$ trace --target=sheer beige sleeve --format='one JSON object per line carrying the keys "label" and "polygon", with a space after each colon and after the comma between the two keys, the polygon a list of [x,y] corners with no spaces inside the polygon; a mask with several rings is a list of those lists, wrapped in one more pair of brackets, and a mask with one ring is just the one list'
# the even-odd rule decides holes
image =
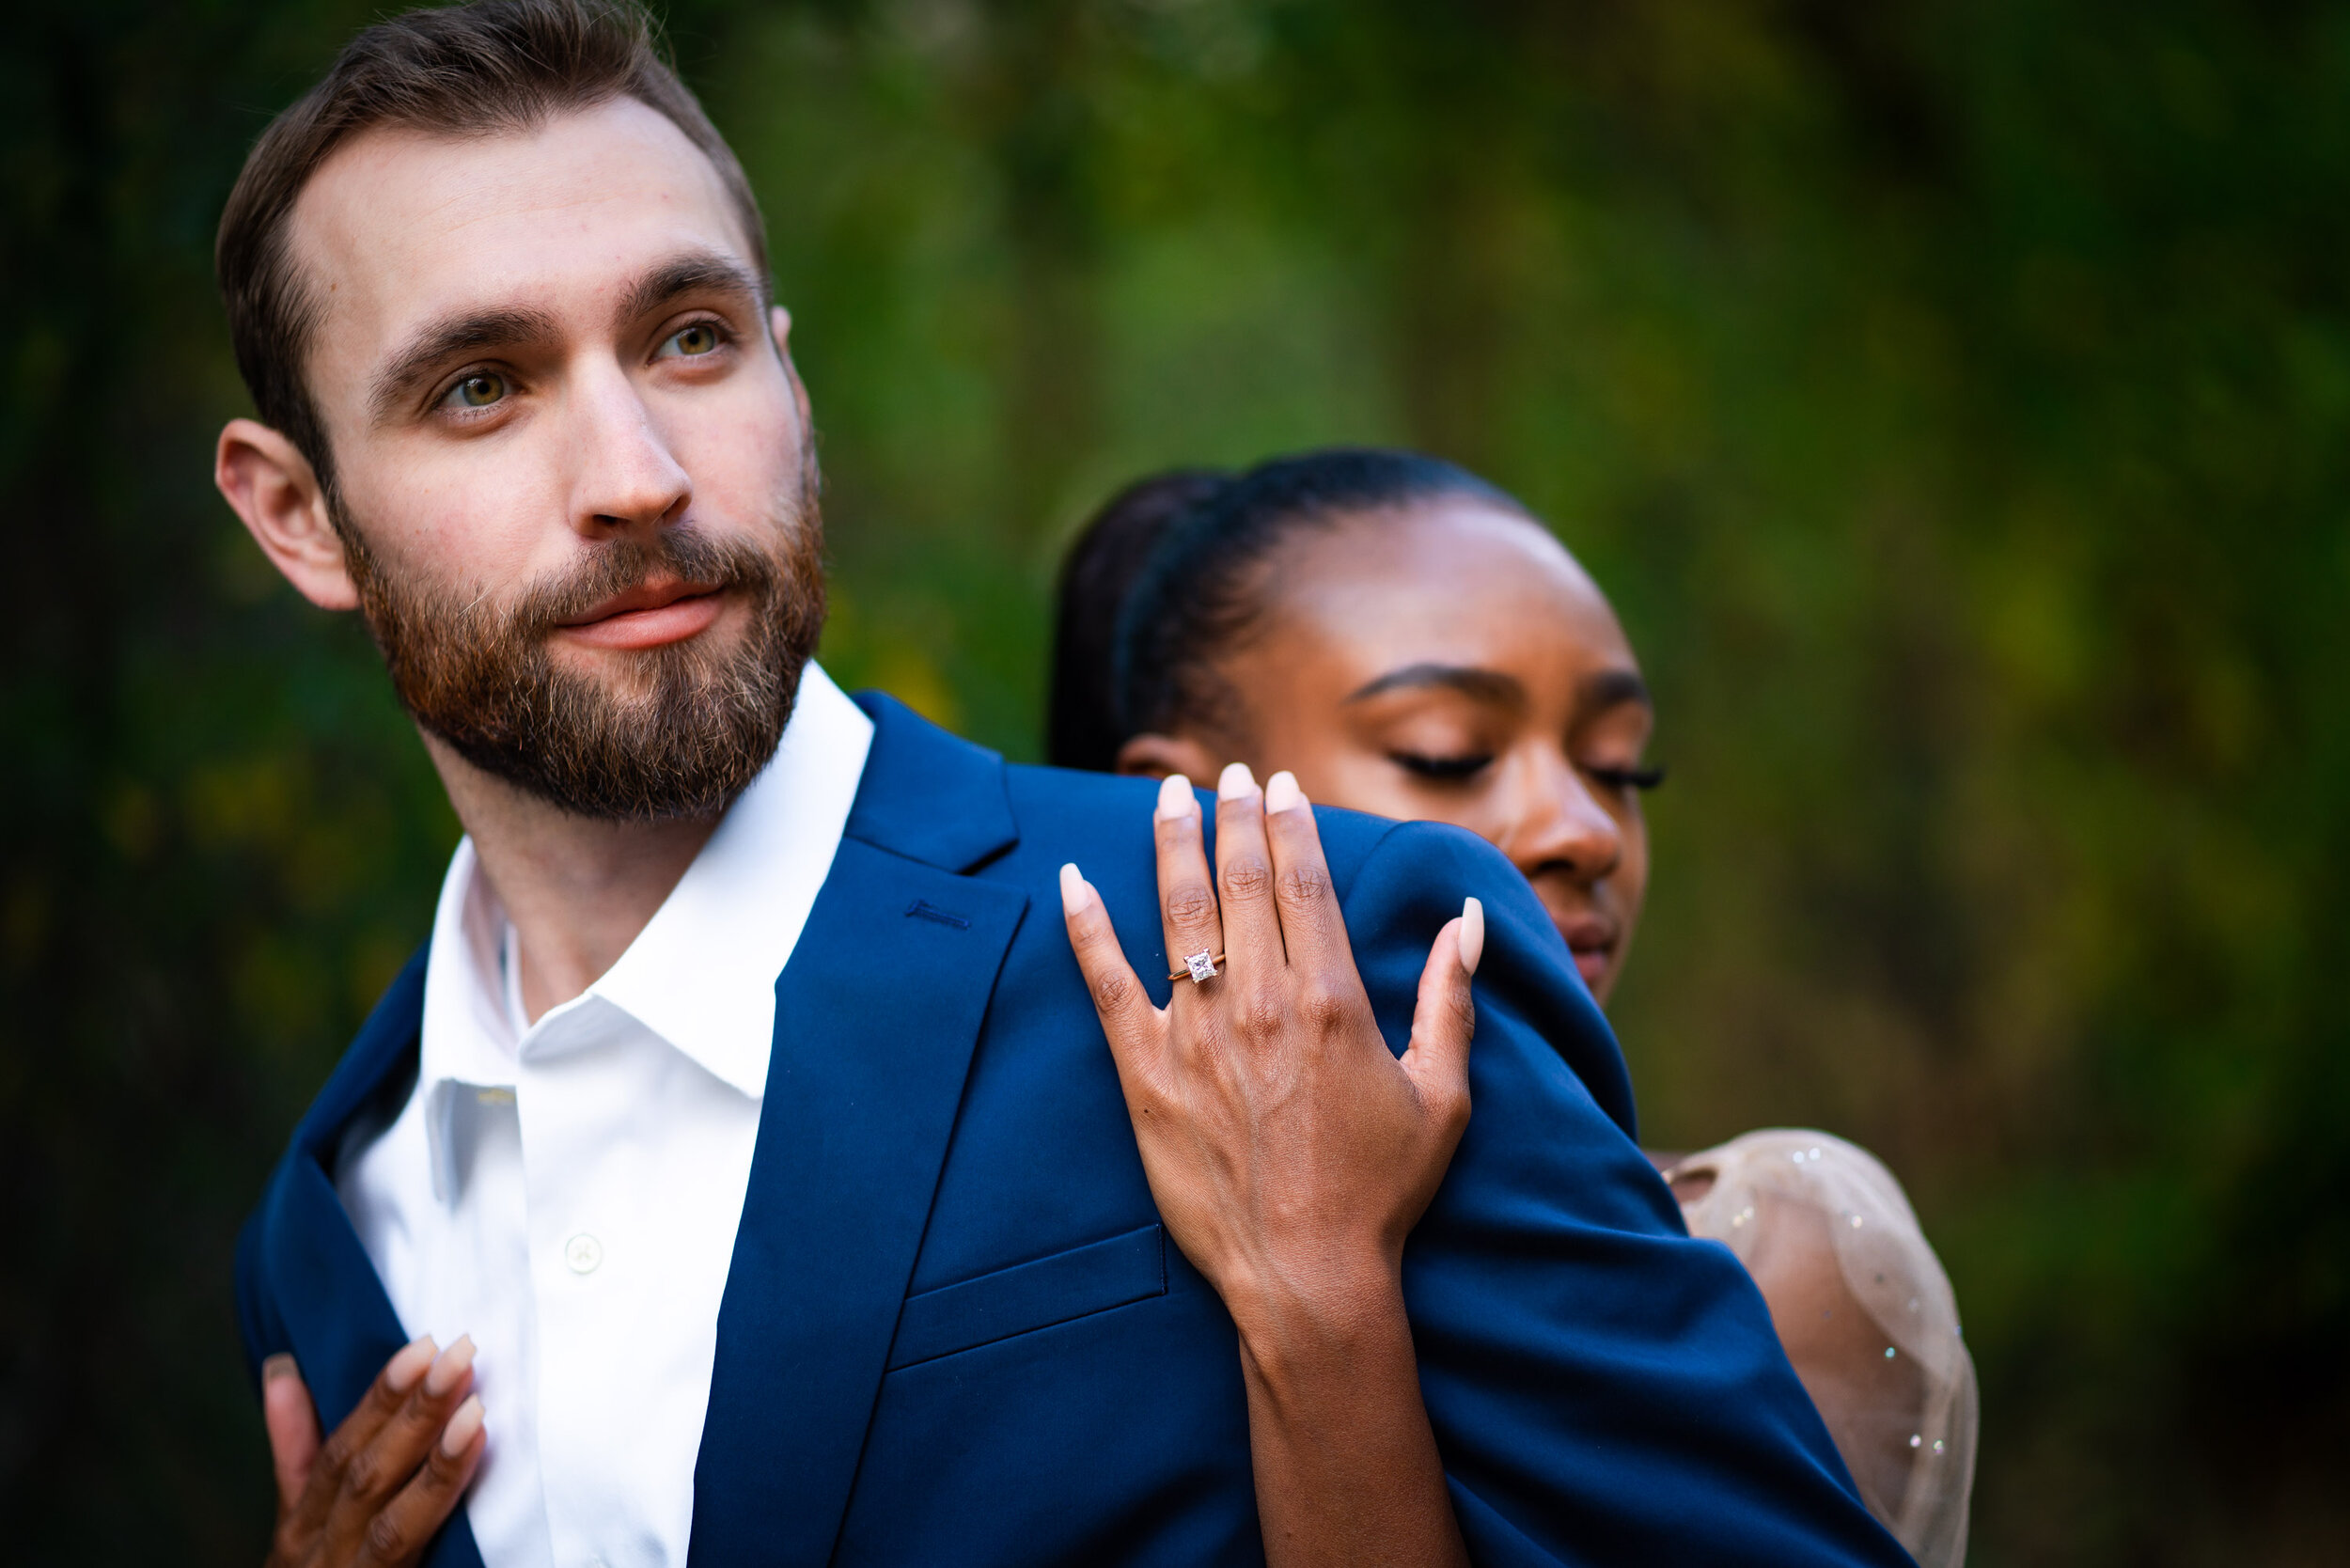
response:
{"label": "sheer beige sleeve", "polygon": [[1872,1510],[1925,1568],[1957,1568],[1964,1560],[1978,1423],[1978,1393],[1950,1285],[1898,1183],[1872,1154],[1826,1133],[1776,1129],[1757,1131],[1680,1161],[1668,1171],[1692,1234],[1728,1244],[1760,1285],[1786,1351]]}

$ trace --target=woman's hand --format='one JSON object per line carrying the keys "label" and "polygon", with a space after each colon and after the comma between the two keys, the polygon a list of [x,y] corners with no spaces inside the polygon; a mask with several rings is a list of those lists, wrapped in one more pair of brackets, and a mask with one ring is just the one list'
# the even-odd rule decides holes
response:
{"label": "woman's hand", "polygon": [[277,1481],[279,1509],[268,1568],[323,1568],[343,1564],[400,1565],[418,1563],[441,1525],[458,1506],[485,1449],[481,1401],[471,1393],[473,1344],[464,1337],[443,1352],[426,1336],[395,1354],[352,1413],[322,1442],[314,1403],[290,1356],[273,1356],[263,1368],[264,1413]]}
{"label": "woman's hand", "polygon": [[1240,1330],[1261,1520],[1274,1561],[1465,1561],[1420,1397],[1399,1278],[1403,1243],[1436,1190],[1468,1119],[1466,1058],[1474,1016],[1468,982],[1482,947],[1482,913],[1473,899],[1438,934],[1420,982],[1410,1046],[1400,1059],[1389,1052],[1362,987],[1310,809],[1290,774],[1276,774],[1261,794],[1246,767],[1234,763],[1219,783],[1215,878],[1209,875],[1196,795],[1181,775],[1166,780],[1155,815],[1159,889],[1168,955],[1221,954],[1214,979],[1179,981],[1169,1009],[1155,1009],[1124,957],[1099,897],[1073,865],[1062,871],[1067,928],[1113,1052],[1153,1198],[1178,1246],[1217,1290]]}

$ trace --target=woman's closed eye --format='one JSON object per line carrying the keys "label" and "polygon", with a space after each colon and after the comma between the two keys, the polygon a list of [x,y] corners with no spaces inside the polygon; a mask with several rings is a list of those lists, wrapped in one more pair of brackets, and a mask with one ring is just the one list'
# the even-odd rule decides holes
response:
{"label": "woman's closed eye", "polygon": [[1389,751],[1389,759],[1407,772],[1433,782],[1449,783],[1465,782],[1486,769],[1494,760],[1493,753],[1474,752],[1452,755],[1435,755],[1402,750]]}
{"label": "woman's closed eye", "polygon": [[1652,791],[1661,785],[1666,776],[1666,769],[1660,764],[1642,766],[1603,766],[1586,764],[1583,770],[1601,787],[1619,792]]}

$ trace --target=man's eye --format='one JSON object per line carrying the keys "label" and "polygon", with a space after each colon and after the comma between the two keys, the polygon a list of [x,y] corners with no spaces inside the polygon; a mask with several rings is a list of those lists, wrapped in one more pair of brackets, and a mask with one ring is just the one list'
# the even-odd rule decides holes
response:
{"label": "man's eye", "polygon": [[665,353],[672,351],[682,357],[699,357],[713,353],[722,345],[723,337],[714,323],[704,321],[686,326],[671,337],[664,346]]}
{"label": "man's eye", "polygon": [[478,371],[467,376],[456,384],[443,400],[444,406],[472,409],[491,406],[503,400],[509,393],[509,385],[504,376],[493,371]]}
{"label": "man's eye", "polygon": [[1461,782],[1472,778],[1491,764],[1493,755],[1480,753],[1452,756],[1436,756],[1402,751],[1389,753],[1390,760],[1404,770],[1420,777],[1438,782]]}

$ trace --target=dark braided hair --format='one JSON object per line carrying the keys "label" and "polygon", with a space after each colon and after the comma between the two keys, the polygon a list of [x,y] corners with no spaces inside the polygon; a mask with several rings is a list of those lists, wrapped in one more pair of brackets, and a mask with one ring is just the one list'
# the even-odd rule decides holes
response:
{"label": "dark braided hair", "polygon": [[1046,758],[1053,765],[1109,771],[1125,741],[1137,734],[1196,726],[1236,732],[1235,698],[1214,666],[1260,619],[1268,595],[1264,564],[1278,545],[1301,528],[1331,526],[1358,515],[1445,497],[1470,497],[1522,515],[1527,510],[1509,494],[1452,463],[1405,450],[1331,448],[1268,462],[1238,475],[1183,469],[1144,479],[1118,494],[1081,531],[1065,560],[1059,586]]}

